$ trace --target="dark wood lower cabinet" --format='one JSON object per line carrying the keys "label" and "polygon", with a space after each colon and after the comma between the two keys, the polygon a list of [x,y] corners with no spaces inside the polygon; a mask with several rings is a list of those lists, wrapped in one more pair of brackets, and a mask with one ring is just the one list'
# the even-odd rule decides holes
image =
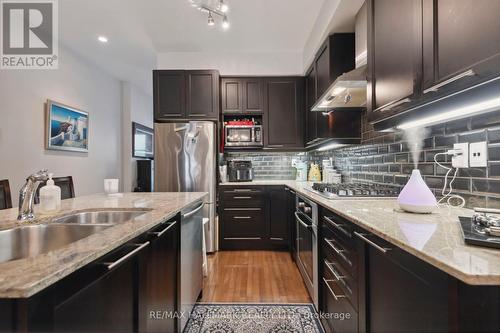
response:
{"label": "dark wood lower cabinet", "polygon": [[290,228],[289,207],[287,200],[287,193],[284,186],[263,186],[231,185],[222,187],[220,191],[219,212],[220,219],[219,234],[220,246],[222,250],[289,249],[290,236],[289,232]]}
{"label": "dark wood lower cabinet", "polygon": [[177,332],[177,323],[174,314],[178,307],[179,224],[173,222],[181,220],[175,219],[163,224],[144,234],[78,270],[32,297],[23,299],[0,299],[0,332],[56,332],[60,333],[81,332]]}
{"label": "dark wood lower cabinet", "polygon": [[177,332],[178,321],[175,318],[175,312],[178,308],[178,293],[179,271],[178,262],[180,247],[180,220],[176,219],[165,223],[149,233],[153,237],[150,242],[150,246],[141,257],[139,268],[138,325],[140,333],[169,332]]}

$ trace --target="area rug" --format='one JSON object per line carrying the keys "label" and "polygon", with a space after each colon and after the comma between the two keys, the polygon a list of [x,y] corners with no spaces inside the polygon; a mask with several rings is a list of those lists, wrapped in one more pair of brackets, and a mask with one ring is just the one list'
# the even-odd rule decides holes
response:
{"label": "area rug", "polygon": [[324,333],[314,308],[312,304],[197,304],[194,308],[184,331],[186,333]]}

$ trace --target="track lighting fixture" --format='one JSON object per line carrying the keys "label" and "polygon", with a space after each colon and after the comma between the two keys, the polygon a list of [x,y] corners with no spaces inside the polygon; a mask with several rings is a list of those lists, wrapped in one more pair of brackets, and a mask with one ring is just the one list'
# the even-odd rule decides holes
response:
{"label": "track lighting fixture", "polygon": [[201,0],[189,0],[189,3],[194,7],[203,12],[208,13],[208,18],[207,22],[209,26],[214,26],[215,24],[214,14],[222,18],[222,22],[221,24],[223,29],[225,30],[229,28],[230,24],[226,13],[228,12],[229,8],[227,4],[227,0],[219,0],[216,7],[212,7],[212,5],[209,5],[207,1]]}

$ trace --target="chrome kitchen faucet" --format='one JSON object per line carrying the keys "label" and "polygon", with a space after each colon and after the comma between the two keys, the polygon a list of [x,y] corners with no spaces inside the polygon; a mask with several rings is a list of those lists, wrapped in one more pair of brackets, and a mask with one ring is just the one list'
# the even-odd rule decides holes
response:
{"label": "chrome kitchen faucet", "polygon": [[31,175],[26,179],[26,183],[24,185],[21,189],[19,195],[19,209],[18,220],[23,221],[31,220],[35,218],[33,209],[34,201],[35,194],[41,182],[48,180],[48,169],[43,169]]}

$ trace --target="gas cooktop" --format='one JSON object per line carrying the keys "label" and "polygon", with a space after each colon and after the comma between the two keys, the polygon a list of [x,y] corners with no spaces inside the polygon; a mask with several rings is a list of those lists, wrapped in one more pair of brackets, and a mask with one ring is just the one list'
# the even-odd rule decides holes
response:
{"label": "gas cooktop", "polygon": [[366,183],[344,183],[340,184],[320,183],[313,183],[313,185],[307,189],[312,192],[329,199],[361,198],[395,198],[399,195],[401,188],[397,186]]}

